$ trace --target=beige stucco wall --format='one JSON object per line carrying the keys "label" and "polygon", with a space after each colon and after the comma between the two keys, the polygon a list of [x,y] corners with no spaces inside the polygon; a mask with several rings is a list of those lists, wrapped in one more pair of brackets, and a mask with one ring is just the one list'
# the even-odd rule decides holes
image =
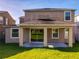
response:
{"label": "beige stucco wall", "polygon": [[[69,39],[65,39],[64,36],[64,28],[59,28],[59,39],[52,39],[52,28],[48,28],[47,31],[47,39],[48,43],[51,42],[63,42],[68,43]],[[5,31],[5,42],[8,43],[19,43],[19,37],[17,38],[13,38],[9,37],[11,36],[11,28],[6,28]],[[31,29],[27,28],[23,28],[23,42],[25,43],[29,43],[30,39],[29,38],[30,31],[29,30]],[[74,38],[73,41],[74,43]]]}
{"label": "beige stucco wall", "polygon": [[23,42],[25,43],[29,43],[29,29],[28,28],[24,28],[23,31]]}
{"label": "beige stucco wall", "polygon": [[[59,39],[52,39],[52,28],[48,28],[47,31],[47,41],[50,42],[65,42],[64,35],[64,28],[60,28],[59,31]],[[24,31],[23,34],[24,32],[23,36],[24,42],[27,42],[28,44],[29,40],[29,29],[26,28],[22,31]],[[44,40],[44,39],[43,38],[43,40]]]}
{"label": "beige stucco wall", "polygon": [[[48,42],[63,42],[68,43],[69,41],[69,39],[65,39],[64,34],[65,36],[64,32],[65,34],[64,29],[65,28],[60,28],[59,31],[59,39],[52,39],[52,29],[48,29],[47,36],[48,34]],[[73,35],[73,42],[75,42],[74,37]]]}
{"label": "beige stucco wall", "polygon": [[75,38],[78,42],[79,40],[79,26],[75,26],[74,33],[75,31]]}
{"label": "beige stucco wall", "polygon": [[60,42],[65,42],[65,37],[63,36],[65,36],[64,32],[64,28],[60,28],[59,31],[59,38]]}
{"label": "beige stucco wall", "polygon": [[13,38],[9,37],[11,36],[11,28],[6,28],[5,31],[5,43],[18,43],[19,41],[19,37],[17,38]]}
{"label": "beige stucco wall", "polygon": [[64,42],[64,30],[65,29],[61,28],[59,30],[59,39],[52,39],[52,29],[48,29],[48,42]]}
{"label": "beige stucco wall", "polygon": [[[6,28],[5,31],[5,43],[19,43],[19,37],[17,38],[13,38],[9,37],[11,36],[11,28]],[[27,28],[23,28],[23,41],[24,43],[27,42],[25,43],[29,42],[29,29]]]}

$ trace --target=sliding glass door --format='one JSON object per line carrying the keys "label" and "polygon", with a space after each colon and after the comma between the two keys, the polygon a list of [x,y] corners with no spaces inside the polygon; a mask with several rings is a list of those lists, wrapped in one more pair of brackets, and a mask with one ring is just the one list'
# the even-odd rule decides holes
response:
{"label": "sliding glass door", "polygon": [[43,29],[31,29],[31,41],[38,42],[42,42],[43,40]]}

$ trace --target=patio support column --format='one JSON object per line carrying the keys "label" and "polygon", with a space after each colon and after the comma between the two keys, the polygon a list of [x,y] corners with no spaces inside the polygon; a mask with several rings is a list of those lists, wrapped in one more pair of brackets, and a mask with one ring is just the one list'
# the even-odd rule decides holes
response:
{"label": "patio support column", "polygon": [[47,28],[44,28],[44,47],[47,47]]}
{"label": "patio support column", "polygon": [[29,43],[31,43],[31,28],[29,28]]}
{"label": "patio support column", "polygon": [[69,28],[69,47],[72,47],[73,45],[73,28]]}
{"label": "patio support column", "polygon": [[23,44],[23,28],[19,28],[19,46],[21,46],[22,48]]}

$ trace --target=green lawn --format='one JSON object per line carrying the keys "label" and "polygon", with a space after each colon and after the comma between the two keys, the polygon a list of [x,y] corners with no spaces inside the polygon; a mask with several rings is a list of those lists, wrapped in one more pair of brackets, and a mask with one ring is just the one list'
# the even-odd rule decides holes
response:
{"label": "green lawn", "polygon": [[73,48],[22,48],[17,46],[19,45],[15,44],[0,44],[0,59],[79,59],[79,43],[76,43]]}

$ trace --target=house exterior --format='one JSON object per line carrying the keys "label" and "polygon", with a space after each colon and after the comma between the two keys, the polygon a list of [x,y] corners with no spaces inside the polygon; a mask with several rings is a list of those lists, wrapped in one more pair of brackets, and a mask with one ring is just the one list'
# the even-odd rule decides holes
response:
{"label": "house exterior", "polygon": [[36,43],[42,42],[44,47],[46,47],[50,44],[48,43],[59,43],[57,42],[67,43],[69,47],[72,47],[74,42],[75,42],[73,34],[74,34],[73,30],[74,24],[74,14],[75,10],[74,9],[70,9],[54,8],[43,8],[39,9],[32,9],[24,10],[24,14],[25,12],[24,16],[21,16],[20,19],[20,24],[18,26],[8,27],[6,30],[6,43],[19,43],[19,47],[20,45],[22,48],[25,43],[29,43],[31,44],[33,42],[38,42]]}
{"label": "house exterior", "polygon": [[5,27],[3,26],[11,26],[15,24],[15,21],[7,11],[0,11],[0,41],[4,41],[5,37]]}
{"label": "house exterior", "polygon": [[79,15],[76,15],[75,18],[76,22],[74,23],[76,24],[74,29],[75,35],[76,42],[77,41],[79,41]]}

